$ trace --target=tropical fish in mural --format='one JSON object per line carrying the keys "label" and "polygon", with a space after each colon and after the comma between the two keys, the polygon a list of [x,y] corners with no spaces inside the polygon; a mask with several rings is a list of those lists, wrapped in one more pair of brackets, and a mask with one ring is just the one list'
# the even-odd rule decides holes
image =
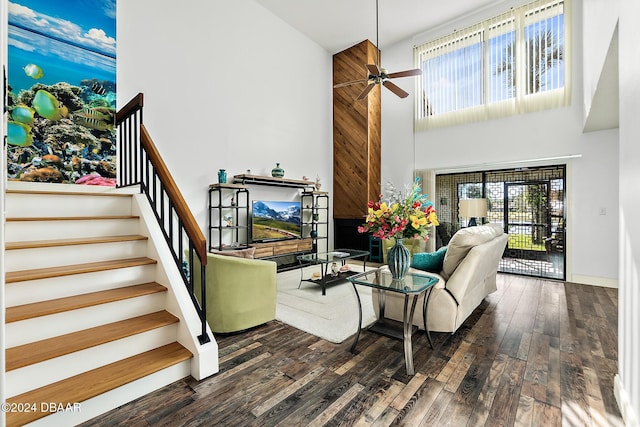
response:
{"label": "tropical fish in mural", "polygon": [[38,65],[31,63],[32,64],[27,64],[23,69],[26,75],[33,78],[34,79],[39,79],[43,77],[44,75],[43,71]]}
{"label": "tropical fish in mural", "polygon": [[23,104],[19,104],[15,106],[11,112],[11,116],[14,121],[22,123],[29,125],[33,124],[34,120],[34,110],[31,108]]}
{"label": "tropical fish in mural", "polygon": [[8,121],[7,128],[7,144],[14,145],[24,147],[31,146],[33,142],[33,136],[31,132],[31,127],[23,123],[12,121]]}
{"label": "tropical fish in mural", "polygon": [[33,100],[32,104],[38,114],[43,117],[53,121],[56,121],[68,116],[68,111],[67,107],[63,105],[50,93],[44,90],[38,90]]}
{"label": "tropical fish in mural", "polygon": [[107,91],[103,86],[96,82],[94,82],[91,87],[91,90],[95,93],[103,96],[105,95]]}
{"label": "tropical fish in mural", "polygon": [[114,110],[104,107],[85,107],[81,109],[73,112],[74,117],[82,117],[92,119],[107,121],[113,121],[114,117]]}
{"label": "tropical fish in mural", "polygon": [[114,129],[114,124],[111,120],[111,122],[94,118],[89,118],[81,116],[74,116],[73,121],[77,124],[92,129],[96,130],[103,131],[109,130],[110,131]]}

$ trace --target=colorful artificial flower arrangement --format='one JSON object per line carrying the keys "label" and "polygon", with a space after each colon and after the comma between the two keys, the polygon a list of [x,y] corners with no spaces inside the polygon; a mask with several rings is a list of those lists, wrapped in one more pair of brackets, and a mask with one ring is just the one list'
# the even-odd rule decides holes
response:
{"label": "colorful artificial flower arrangement", "polygon": [[417,176],[411,188],[406,190],[404,194],[396,189],[390,184],[387,198],[381,195],[379,201],[369,201],[366,223],[358,227],[358,233],[364,233],[371,232],[373,236],[381,239],[396,238],[419,238],[428,239],[428,228],[439,224],[433,203],[427,200],[427,196],[421,193],[420,180]]}

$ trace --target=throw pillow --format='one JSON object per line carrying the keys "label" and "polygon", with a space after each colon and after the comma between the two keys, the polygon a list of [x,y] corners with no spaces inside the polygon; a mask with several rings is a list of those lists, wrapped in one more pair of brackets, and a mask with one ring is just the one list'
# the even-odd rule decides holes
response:
{"label": "throw pillow", "polygon": [[441,248],[434,252],[417,253],[413,255],[411,263],[411,267],[421,270],[436,273],[440,273],[443,265],[445,254],[446,256],[447,246]]}
{"label": "throw pillow", "polygon": [[250,247],[250,248],[235,250],[226,250],[222,251],[214,250],[210,252],[219,255],[231,256],[236,257],[253,259],[254,257],[255,247]]}

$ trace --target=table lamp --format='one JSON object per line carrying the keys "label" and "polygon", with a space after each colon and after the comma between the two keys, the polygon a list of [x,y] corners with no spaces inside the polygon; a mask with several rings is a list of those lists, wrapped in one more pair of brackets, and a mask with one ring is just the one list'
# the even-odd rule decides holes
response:
{"label": "table lamp", "polygon": [[464,199],[459,201],[459,216],[469,218],[468,226],[477,226],[476,218],[482,218],[487,216],[488,209],[487,208],[487,198],[475,198],[473,199]]}

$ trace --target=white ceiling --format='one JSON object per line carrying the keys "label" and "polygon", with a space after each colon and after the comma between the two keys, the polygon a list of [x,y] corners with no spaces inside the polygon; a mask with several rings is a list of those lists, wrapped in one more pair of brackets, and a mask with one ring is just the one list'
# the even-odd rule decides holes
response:
{"label": "white ceiling", "polygon": [[[376,43],[376,0],[255,0],[261,5],[301,32],[333,54],[352,46],[366,39]],[[443,23],[459,18],[476,10],[506,2],[505,0],[379,0],[379,47],[383,49],[409,37],[425,32]]]}

